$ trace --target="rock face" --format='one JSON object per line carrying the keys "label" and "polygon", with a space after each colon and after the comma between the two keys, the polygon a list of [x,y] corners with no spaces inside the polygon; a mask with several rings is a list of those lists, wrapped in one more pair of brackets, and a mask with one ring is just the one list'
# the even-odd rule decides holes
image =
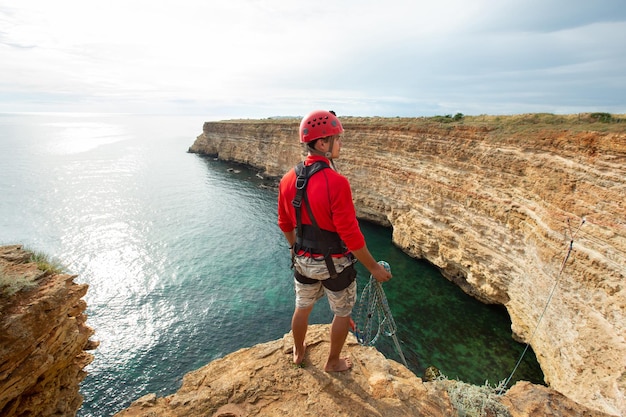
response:
{"label": "rock face", "polygon": [[94,330],[86,326],[85,303],[82,299],[87,290],[87,285],[79,285],[73,282],[75,275],[53,274],[39,270],[36,263],[29,262],[30,254],[17,246],[0,246],[0,272],[6,280],[27,277],[38,284],[32,288],[20,291],[10,296],[0,294],[0,413],[3,417],[18,416],[74,416],[82,403],[82,397],[79,393],[79,383],[85,376],[84,367],[91,362],[93,356],[85,351],[96,348],[97,343],[88,341]]}
{"label": "rock face", "polygon": [[[423,258],[438,266],[446,277],[483,302],[503,304],[510,314],[514,338],[531,343],[549,386],[585,406],[614,415],[626,415],[626,203],[626,137],[625,128],[599,129],[580,128],[567,123],[546,125],[512,117],[482,122],[476,118],[465,123],[444,124],[418,119],[342,119],[346,131],[338,168],[350,180],[359,217],[393,227],[393,242],[411,256]],[[301,159],[303,154],[297,138],[298,120],[208,122],[189,151],[252,165],[268,176],[280,176]]]}
{"label": "rock face", "polygon": [[425,383],[402,365],[387,359],[374,348],[359,346],[351,333],[343,352],[353,360],[353,369],[343,373],[325,373],[323,368],[328,350],[330,325],[315,325],[310,327],[307,336],[307,353],[304,368],[296,368],[291,364],[293,339],[289,333],[282,339],[240,350],[215,361],[185,376],[180,390],[171,396],[158,398],[155,394],[146,395],[133,403],[129,408],[118,413],[115,417],[237,417],[270,416],[299,417],[305,416],[404,417],[447,417],[455,415],[481,415],[507,417],[554,415],[565,417],[601,417],[607,414],[591,411],[577,404],[551,389],[526,383],[517,384],[503,396],[477,396],[471,387],[460,386],[456,381],[437,381]]}

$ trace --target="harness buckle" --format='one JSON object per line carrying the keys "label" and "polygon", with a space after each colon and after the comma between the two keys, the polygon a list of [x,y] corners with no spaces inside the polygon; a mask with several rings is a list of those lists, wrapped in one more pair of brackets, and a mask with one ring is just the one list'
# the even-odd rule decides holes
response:
{"label": "harness buckle", "polygon": [[301,176],[297,176],[295,186],[297,190],[303,190],[306,188],[307,180],[308,179],[305,175]]}
{"label": "harness buckle", "polygon": [[292,205],[296,208],[298,209],[301,207],[302,201],[302,195],[298,194],[297,194],[292,201]]}

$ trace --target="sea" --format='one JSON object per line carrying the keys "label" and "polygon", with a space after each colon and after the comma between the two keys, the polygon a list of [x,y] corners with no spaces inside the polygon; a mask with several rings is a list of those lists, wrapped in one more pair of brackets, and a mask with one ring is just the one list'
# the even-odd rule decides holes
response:
{"label": "sea", "polygon": [[[33,251],[44,253],[77,277],[74,281],[90,285],[86,296],[88,325],[96,331],[92,339],[100,342],[80,389],[85,400],[77,416],[111,416],[145,394],[170,395],[179,388],[185,374],[236,350],[280,338],[289,331],[294,299],[288,244],[277,226],[277,193],[271,181],[250,168],[187,152],[206,121],[215,120],[208,116],[41,113],[37,114],[0,114],[0,245],[21,244]],[[495,385],[509,377],[521,359],[509,386],[519,379],[543,384],[543,375],[531,348],[522,356],[525,346],[512,339],[510,318],[504,308],[481,304],[444,278],[433,264],[409,257],[391,243],[392,229],[361,221],[361,227],[374,258],[389,262],[394,278],[383,286],[396,326],[397,346],[389,334],[381,334],[375,345],[386,357],[401,362],[398,345],[411,370],[420,377],[428,366],[436,366],[445,377],[481,385]],[[324,298],[314,308],[310,323],[329,323],[333,317]],[[370,278],[360,264],[358,283],[361,292]]]}

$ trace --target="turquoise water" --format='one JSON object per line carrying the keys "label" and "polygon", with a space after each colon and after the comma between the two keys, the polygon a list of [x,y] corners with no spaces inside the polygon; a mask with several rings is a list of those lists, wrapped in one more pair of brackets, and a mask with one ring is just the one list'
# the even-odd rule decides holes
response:
{"label": "turquoise water", "polygon": [[[88,324],[96,330],[95,339],[101,342],[81,389],[85,401],[78,416],[110,416],[146,393],[170,394],[179,387],[184,374],[237,349],[279,338],[289,331],[294,299],[286,243],[276,224],[276,194],[251,170],[185,152],[201,130],[206,117],[82,115],[0,115],[0,244],[20,243],[52,255],[88,285]],[[510,322],[505,310],[480,304],[443,278],[432,265],[408,257],[391,244],[391,230],[364,223],[362,227],[374,256],[389,261],[395,278],[384,286],[398,329],[398,336],[410,368],[419,376],[428,365],[438,366],[446,376],[480,384],[488,380],[495,383],[508,377],[524,347],[511,339]],[[542,382],[542,373],[530,351],[513,378]],[[311,322],[328,322],[332,317],[324,300],[315,307]],[[399,360],[391,338],[385,337],[376,346],[389,357]],[[367,276],[361,267],[359,284],[362,289]]]}

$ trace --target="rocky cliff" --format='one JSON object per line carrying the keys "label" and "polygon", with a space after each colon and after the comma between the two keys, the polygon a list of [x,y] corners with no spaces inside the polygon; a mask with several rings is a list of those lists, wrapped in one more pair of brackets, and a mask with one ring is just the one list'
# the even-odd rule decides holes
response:
{"label": "rocky cliff", "polygon": [[[423,258],[438,266],[446,277],[483,302],[505,305],[511,318],[514,338],[531,343],[549,386],[580,404],[614,415],[626,415],[626,224],[626,137],[624,124],[587,123],[579,117],[554,117],[547,122],[537,115],[512,117],[476,117],[453,123],[442,123],[427,119],[382,119],[344,118],[344,147],[337,167],[351,181],[357,211],[362,218],[393,227],[393,242],[411,256]],[[266,176],[279,177],[303,157],[297,138],[298,120],[218,121],[207,123],[189,151],[254,166]]]}
{"label": "rocky cliff", "polygon": [[[0,415],[4,417],[19,416],[74,416],[82,403],[82,397],[79,393],[79,383],[85,376],[84,367],[92,361],[92,355],[86,351],[96,348],[97,343],[88,340],[94,331],[86,325],[85,303],[82,299],[87,290],[87,286],[74,283],[74,276],[41,270],[36,263],[31,261],[32,254],[17,246],[0,246],[0,284]],[[18,291],[7,291],[18,281],[24,281],[24,288]]]}
{"label": "rocky cliff", "polygon": [[344,373],[325,373],[323,367],[329,347],[329,325],[314,325],[309,328],[304,369],[292,366],[291,351],[294,342],[290,334],[281,339],[237,351],[186,375],[178,392],[165,398],[150,394],[135,401],[129,408],[118,413],[115,417],[238,417],[271,416],[295,417],[310,416],[379,417],[449,417],[454,415],[508,417],[549,416],[574,417],[607,417],[607,414],[592,411],[571,401],[552,389],[527,383],[518,383],[503,396],[496,396],[493,388],[472,386],[451,380],[436,380],[425,383],[403,366],[387,359],[374,348],[360,346],[350,333],[344,351],[354,361],[353,369]]}

